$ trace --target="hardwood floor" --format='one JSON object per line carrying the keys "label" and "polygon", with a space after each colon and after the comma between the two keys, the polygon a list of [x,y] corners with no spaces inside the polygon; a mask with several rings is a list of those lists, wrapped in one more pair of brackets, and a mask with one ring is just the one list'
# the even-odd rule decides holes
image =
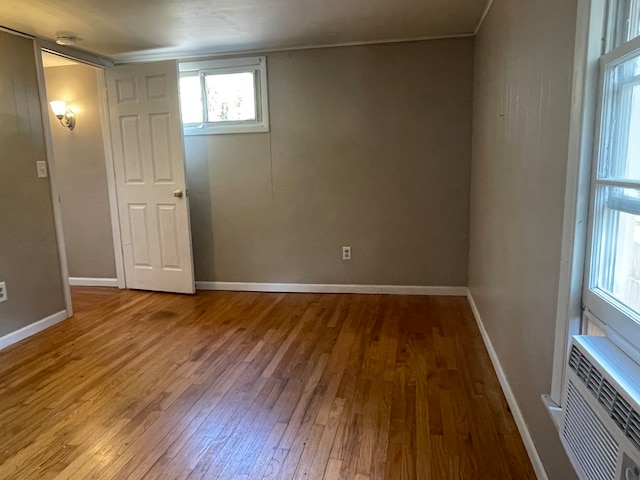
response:
{"label": "hardwood floor", "polygon": [[72,290],[76,317],[0,352],[0,478],[5,479],[240,479],[534,479],[534,474],[465,298],[461,297],[203,292],[190,296],[76,287]]}

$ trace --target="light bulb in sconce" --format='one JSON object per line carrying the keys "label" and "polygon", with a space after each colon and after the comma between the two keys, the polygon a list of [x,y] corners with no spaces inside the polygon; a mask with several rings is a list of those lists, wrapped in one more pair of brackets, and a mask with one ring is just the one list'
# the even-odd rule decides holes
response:
{"label": "light bulb in sconce", "polygon": [[51,109],[62,125],[72,130],[74,129],[76,121],[75,118],[75,114],[71,110],[67,108],[65,101],[51,101],[50,104]]}

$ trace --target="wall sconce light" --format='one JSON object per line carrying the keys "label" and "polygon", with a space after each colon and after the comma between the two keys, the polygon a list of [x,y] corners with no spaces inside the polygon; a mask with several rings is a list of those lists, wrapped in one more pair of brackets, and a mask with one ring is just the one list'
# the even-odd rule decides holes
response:
{"label": "wall sconce light", "polygon": [[76,122],[75,115],[71,110],[67,108],[65,101],[51,101],[50,104],[52,110],[55,115],[59,120],[62,125],[73,131]]}

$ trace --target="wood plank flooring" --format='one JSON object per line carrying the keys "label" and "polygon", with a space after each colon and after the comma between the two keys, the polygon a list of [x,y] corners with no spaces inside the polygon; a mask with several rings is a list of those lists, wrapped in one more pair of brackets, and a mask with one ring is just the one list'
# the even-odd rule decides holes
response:
{"label": "wood plank flooring", "polygon": [[0,352],[0,478],[5,479],[301,479],[397,480],[427,479],[534,479],[534,474],[465,298],[411,296],[200,292],[192,296],[78,287],[73,289],[75,317]]}

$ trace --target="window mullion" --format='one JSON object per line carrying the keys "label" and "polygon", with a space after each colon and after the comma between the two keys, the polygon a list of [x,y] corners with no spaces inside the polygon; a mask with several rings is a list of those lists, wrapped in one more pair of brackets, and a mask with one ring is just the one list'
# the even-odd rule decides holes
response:
{"label": "window mullion", "polygon": [[605,178],[599,178],[595,180],[595,185],[602,185],[607,186],[624,188],[631,189],[640,189],[640,180],[621,180]]}
{"label": "window mullion", "polygon": [[208,115],[208,101],[206,88],[205,81],[205,74],[202,72],[199,73],[200,84],[202,99],[203,119],[203,123],[206,124],[209,122]]}

